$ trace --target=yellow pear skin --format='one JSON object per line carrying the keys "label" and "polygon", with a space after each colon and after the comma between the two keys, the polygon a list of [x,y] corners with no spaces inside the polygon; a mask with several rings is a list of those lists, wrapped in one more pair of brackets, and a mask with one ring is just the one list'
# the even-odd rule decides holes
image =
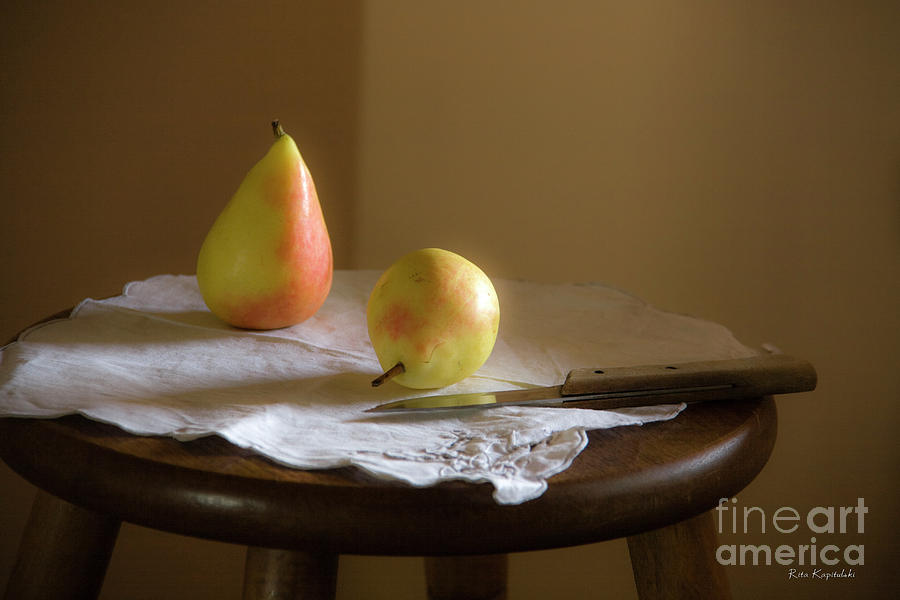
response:
{"label": "yellow pear skin", "polygon": [[500,310],[498,297],[491,281],[480,268],[460,255],[439,248],[427,248],[404,255],[383,273],[374,287],[367,304],[367,321],[369,337],[381,366],[387,372],[371,383],[376,386],[389,379],[410,388],[440,388],[459,381],[475,372],[491,354],[499,329]]}
{"label": "yellow pear skin", "polygon": [[242,328],[265,330],[291,326],[308,319],[321,307],[331,289],[333,262],[331,243],[312,177],[294,141],[276,121],[272,124],[276,139],[265,156],[252,167],[209,231],[200,250],[197,262],[197,280],[203,299],[213,314],[231,325]]}

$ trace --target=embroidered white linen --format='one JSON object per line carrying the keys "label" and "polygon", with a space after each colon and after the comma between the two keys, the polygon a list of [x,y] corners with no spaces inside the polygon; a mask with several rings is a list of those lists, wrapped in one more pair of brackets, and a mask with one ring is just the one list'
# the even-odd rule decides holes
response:
{"label": "embroidered white linen", "polygon": [[100,301],[86,299],[69,318],[33,327],[0,354],[0,416],[53,417],[75,413],[142,435],[167,435],[183,441],[213,433],[289,467],[315,469],[353,465],[376,475],[425,486],[452,479],[492,483],[497,503],[516,504],[538,497],[546,490],[548,478],[567,468],[587,444],[586,431],[674,418],[684,407],[676,405],[603,411],[527,407],[383,416],[363,412],[378,403],[426,394],[513,389],[562,383],[569,369],[753,356],[721,325],[656,309],[634,297],[603,285],[557,285],[495,280],[501,306],[500,334],[490,359],[474,376],[440,391],[409,390],[392,382],[374,390],[369,381],[381,371],[366,334],[365,303],[379,273],[372,271],[336,271],[331,293],[317,315],[302,324],[276,331],[248,332],[229,327],[207,312],[193,276],[162,275],[127,285],[122,296]]}

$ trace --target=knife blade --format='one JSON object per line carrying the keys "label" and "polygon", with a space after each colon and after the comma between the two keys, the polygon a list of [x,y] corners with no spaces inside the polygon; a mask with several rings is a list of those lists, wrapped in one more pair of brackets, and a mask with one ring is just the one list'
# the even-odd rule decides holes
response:
{"label": "knife blade", "polygon": [[816,388],[817,375],[813,366],[807,361],[784,354],[770,354],[734,359],[607,368],[583,368],[570,371],[562,385],[515,390],[425,396],[394,401],[367,409],[368,413],[387,413],[453,410],[510,406],[575,407],[601,410],[627,407],[734,399],[756,398],[771,395],[810,391]]}

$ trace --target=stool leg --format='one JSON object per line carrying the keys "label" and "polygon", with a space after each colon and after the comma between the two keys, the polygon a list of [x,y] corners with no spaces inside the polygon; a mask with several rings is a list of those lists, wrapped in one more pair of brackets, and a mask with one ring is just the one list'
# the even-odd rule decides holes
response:
{"label": "stool leg", "polygon": [[311,553],[253,547],[249,547],[246,554],[243,594],[243,600],[334,600],[336,591],[338,555],[326,553]]}
{"label": "stool leg", "polygon": [[693,599],[726,600],[732,598],[724,568],[715,559],[717,544],[713,512],[709,511],[690,519],[659,529],[632,536],[627,538],[633,573],[639,598],[643,600],[674,600]]}
{"label": "stool leg", "polygon": [[20,543],[18,556],[7,585],[5,596],[7,600],[44,599],[92,599],[98,596],[119,530],[120,521],[82,508],[39,490],[35,498],[27,524]]}
{"label": "stool leg", "polygon": [[505,600],[507,588],[508,558],[506,554],[491,555],[432,557],[425,557],[425,569],[428,598],[432,600]]}

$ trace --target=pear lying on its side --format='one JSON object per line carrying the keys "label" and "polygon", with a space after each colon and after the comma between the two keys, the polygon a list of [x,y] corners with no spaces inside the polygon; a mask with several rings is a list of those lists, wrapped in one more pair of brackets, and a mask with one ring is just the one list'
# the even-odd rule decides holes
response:
{"label": "pear lying on its side", "polygon": [[233,326],[252,329],[273,329],[297,324],[312,316],[322,305],[330,290],[333,271],[332,248],[312,177],[292,138],[275,121],[272,126],[277,138],[266,155],[251,169],[206,236],[197,260],[197,279],[204,301],[214,314]]}
{"label": "pear lying on its side", "polygon": [[382,274],[371,293],[367,306],[367,320],[369,336],[377,357],[385,373],[371,383],[376,387],[389,378],[409,388],[434,388],[443,387],[464,379],[480,368],[492,352],[499,329],[499,301],[492,282],[480,268],[458,254],[438,248],[427,248],[409,253],[398,260]]}

